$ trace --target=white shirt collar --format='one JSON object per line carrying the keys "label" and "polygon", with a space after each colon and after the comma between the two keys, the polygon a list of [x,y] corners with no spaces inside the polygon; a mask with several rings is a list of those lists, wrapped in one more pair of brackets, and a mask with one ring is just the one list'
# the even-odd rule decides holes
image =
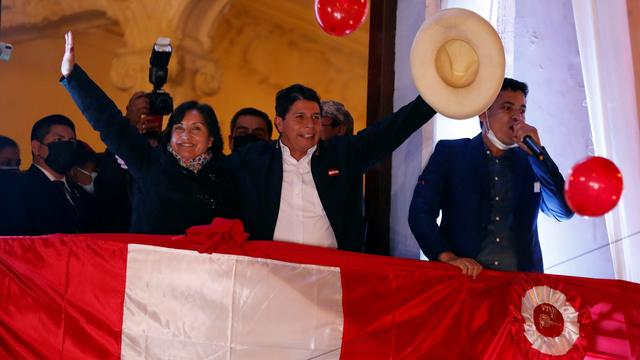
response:
{"label": "white shirt collar", "polygon": [[66,176],[64,176],[60,179],[56,179],[49,171],[42,167],[34,163],[32,164],[35,166],[43,172],[47,177],[51,181],[63,181],[68,188],[68,185],[66,181]]}
{"label": "white shirt collar", "polygon": [[283,160],[288,163],[308,163],[310,160],[314,151],[316,150],[317,146],[318,145],[314,145],[312,148],[308,149],[306,155],[299,161],[294,158],[291,154],[290,150],[280,139],[279,141],[283,157]]}

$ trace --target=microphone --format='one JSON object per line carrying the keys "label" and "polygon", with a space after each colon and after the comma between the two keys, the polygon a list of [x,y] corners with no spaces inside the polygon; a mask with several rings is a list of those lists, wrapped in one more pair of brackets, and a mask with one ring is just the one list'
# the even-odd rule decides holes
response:
{"label": "microphone", "polygon": [[526,135],[522,140],[522,141],[535,157],[542,161],[543,159],[544,161],[544,155],[540,147],[530,135]]}

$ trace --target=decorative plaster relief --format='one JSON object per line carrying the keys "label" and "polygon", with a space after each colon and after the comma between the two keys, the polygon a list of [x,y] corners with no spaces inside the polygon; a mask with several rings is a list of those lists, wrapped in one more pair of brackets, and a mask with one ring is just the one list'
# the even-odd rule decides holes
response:
{"label": "decorative plaster relief", "polygon": [[194,79],[194,89],[198,97],[212,96],[218,93],[221,84],[222,72],[215,62],[209,61],[203,65],[199,66]]}
{"label": "decorative plaster relief", "polygon": [[[150,53],[148,50],[143,53],[136,53],[118,56],[113,59],[110,71],[110,78],[112,82],[118,89],[123,90],[141,89],[147,87],[148,87],[148,64]],[[170,76],[172,73],[170,70]]]}
{"label": "decorative plaster relief", "polygon": [[[278,21],[268,14],[258,10],[254,7],[242,7],[238,6],[231,9],[220,18],[212,39],[216,53],[240,61],[234,65],[245,70],[254,76],[257,84],[265,84],[274,89],[279,89],[292,83],[299,82],[313,83],[317,90],[329,89],[340,94],[343,99],[351,97],[353,88],[366,82],[367,73],[366,64],[366,43],[361,51],[357,51],[352,47],[345,47],[323,40],[327,37],[313,35],[306,31],[301,31],[291,22]],[[322,76],[316,76],[320,72]]]}
{"label": "decorative plaster relief", "polygon": [[53,0],[4,0],[2,4],[2,22],[3,29],[7,29],[33,25],[44,25],[70,15],[92,10],[103,10],[104,0],[91,0],[75,1]]}
{"label": "decorative plaster relief", "polygon": [[[192,82],[190,86],[184,83],[179,90],[182,96],[191,98],[194,94],[199,97],[215,95],[219,89],[222,71],[208,50],[208,45],[202,43],[204,29],[210,29],[222,7],[228,0],[209,1],[197,0],[145,0],[129,1],[121,0],[110,3],[106,12],[118,21],[123,29],[128,48],[122,51],[120,56],[114,60],[111,75],[116,86],[125,89],[146,84],[150,45],[160,36],[171,38],[174,51],[169,70],[169,81],[175,83]],[[193,35],[184,31],[194,31]],[[187,41],[183,44],[185,37]]]}
{"label": "decorative plaster relief", "polygon": [[[4,0],[3,5],[3,28],[37,25],[43,29],[47,24],[91,11],[98,14],[102,13],[119,24],[127,47],[118,50],[110,71],[111,82],[120,90],[136,90],[148,87],[148,63],[151,47],[157,36],[171,37],[174,51],[170,66],[169,81],[185,98],[213,96],[219,91],[223,74],[220,64],[233,60],[233,65],[255,76],[256,82],[278,89],[293,82],[308,82],[319,90],[332,89],[332,93],[338,92],[345,101],[353,96],[353,89],[366,81],[367,37],[356,33],[336,45],[331,37],[318,35],[318,29],[311,12],[307,13],[307,3],[300,3],[296,0],[283,0],[272,4],[242,0],[90,0],[76,1],[54,0]],[[216,61],[214,54],[224,56],[225,62]],[[28,35],[34,37],[39,34],[36,30]],[[82,17],[74,19],[82,22]]]}

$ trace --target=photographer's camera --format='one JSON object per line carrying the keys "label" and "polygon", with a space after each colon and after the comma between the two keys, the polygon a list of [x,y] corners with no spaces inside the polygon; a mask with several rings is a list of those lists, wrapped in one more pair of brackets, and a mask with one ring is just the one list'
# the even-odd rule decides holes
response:
{"label": "photographer's camera", "polygon": [[153,86],[153,90],[148,94],[150,110],[149,115],[169,115],[173,110],[173,100],[169,93],[162,88],[166,83],[168,79],[168,66],[172,52],[172,48],[170,43],[170,39],[160,37],[157,40],[153,47],[150,59],[149,77],[149,81]]}

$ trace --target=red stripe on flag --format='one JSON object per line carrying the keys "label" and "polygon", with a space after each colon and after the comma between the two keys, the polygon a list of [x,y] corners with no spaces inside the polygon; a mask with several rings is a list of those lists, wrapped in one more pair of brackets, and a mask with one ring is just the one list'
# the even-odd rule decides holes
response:
{"label": "red stripe on flag", "polygon": [[[586,350],[588,358],[638,359],[640,353],[640,285],[622,281],[484,270],[475,281],[463,275],[458,269],[446,264],[367,255],[272,241],[240,243],[236,238],[216,234],[216,240],[208,241],[203,233],[193,243],[186,237],[117,235],[85,236],[58,236],[39,238],[0,238],[0,306],[0,354],[55,357],[96,357],[101,358],[118,357],[126,254],[123,245],[96,239],[153,244],[194,249],[204,252],[216,251],[291,262],[340,267],[342,286],[344,325],[341,359],[437,358],[458,359],[522,359],[526,339],[521,335],[524,329],[513,315],[521,308],[513,286],[529,278],[550,286],[557,283],[577,294],[590,313],[592,329]],[[62,272],[69,262],[69,277],[80,277],[73,290]],[[75,313],[75,324],[68,319],[61,325],[63,316],[68,318]],[[64,349],[60,344],[65,332],[68,339]],[[108,305],[99,303],[108,298]],[[29,304],[22,304],[22,296]],[[66,309],[62,299],[67,298]],[[561,356],[554,359],[569,359]]]}
{"label": "red stripe on flag", "polygon": [[341,359],[399,359],[410,358],[483,359],[523,359],[522,345],[513,334],[511,312],[513,305],[509,301],[512,284],[524,277],[542,277],[562,284],[580,294],[593,319],[593,333],[589,340],[586,358],[640,359],[640,285],[624,281],[484,270],[476,280],[461,274],[459,269],[447,264],[360,254],[349,252],[315,248],[290,243],[253,241],[246,244],[241,252],[254,256],[284,261],[340,267],[343,289],[344,332]]}
{"label": "red stripe on flag", "polygon": [[91,239],[80,236],[51,235],[53,236],[28,238],[24,237],[4,238],[0,239],[0,359],[29,358],[84,359],[90,358],[103,359],[119,357],[120,349],[127,252],[127,245],[118,243]]}

